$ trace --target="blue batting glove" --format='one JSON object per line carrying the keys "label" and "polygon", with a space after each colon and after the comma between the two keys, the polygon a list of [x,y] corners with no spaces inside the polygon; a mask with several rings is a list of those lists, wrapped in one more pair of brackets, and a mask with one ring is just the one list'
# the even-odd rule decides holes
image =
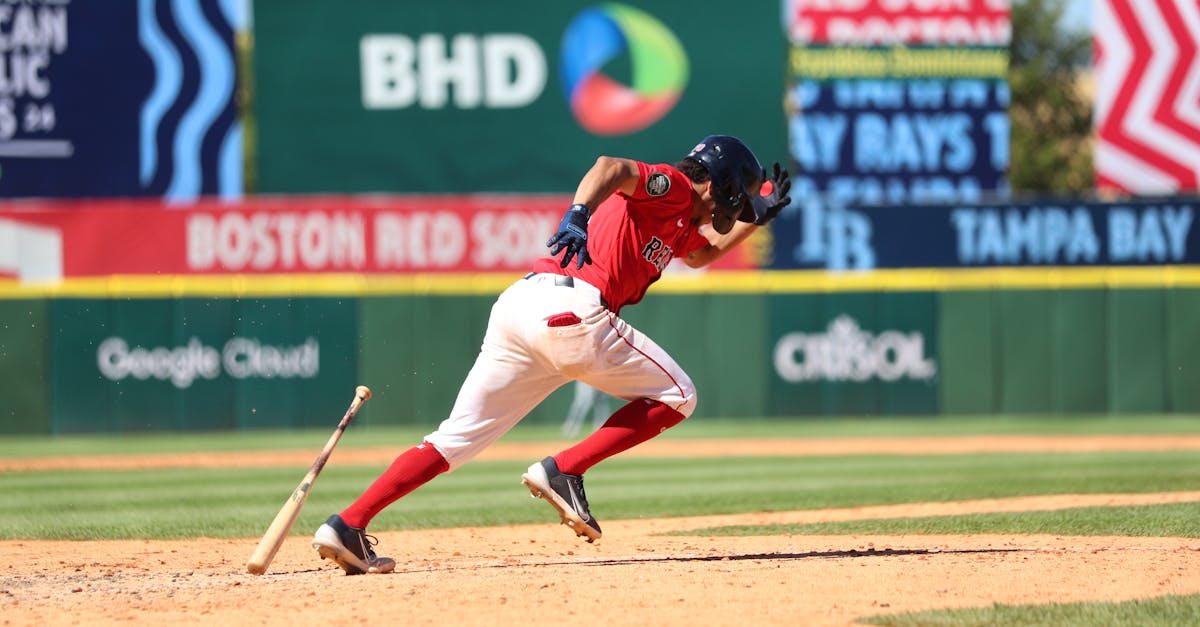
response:
{"label": "blue batting glove", "polygon": [[561,221],[558,230],[550,239],[546,245],[551,248],[551,255],[556,256],[565,249],[565,253],[560,263],[560,267],[565,268],[574,256],[577,260],[577,267],[581,268],[584,263],[592,264],[592,261],[586,247],[587,241],[587,229],[590,212],[586,206],[581,204],[574,204],[567,211]]}
{"label": "blue batting glove", "polygon": [[773,168],[773,175],[768,178],[764,169],[764,184],[760,194],[755,196],[752,200],[752,206],[755,216],[754,225],[765,225],[775,218],[781,210],[789,204],[791,200],[788,195],[791,185],[788,171],[775,162]]}

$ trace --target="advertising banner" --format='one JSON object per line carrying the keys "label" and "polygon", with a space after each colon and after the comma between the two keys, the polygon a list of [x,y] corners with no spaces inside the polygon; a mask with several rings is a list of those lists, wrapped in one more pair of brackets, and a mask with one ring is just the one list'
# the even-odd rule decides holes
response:
{"label": "advertising banner", "polygon": [[934,293],[913,292],[909,293],[868,293],[785,295],[771,297],[770,324],[771,355],[774,373],[770,406],[773,415],[870,415],[938,413],[938,373],[936,332],[937,299]]}
{"label": "advertising banner", "polygon": [[0,19],[0,197],[98,197],[161,196],[186,201],[203,194],[237,197],[242,193],[243,137],[235,92],[237,77],[233,31],[243,22],[239,3],[219,0],[127,0],[119,2],[85,2],[65,0],[30,0],[4,3]]}
{"label": "advertising banner", "polygon": [[1094,162],[1096,187],[1122,194],[1158,195],[1196,192],[1200,187],[1200,55],[1200,5],[1194,0],[1160,0],[1156,2],[1135,2],[1128,0],[1097,0],[1092,3],[1093,44],[1096,93],[1094,113],[1095,141]]}
{"label": "advertising banner", "polygon": [[861,204],[971,202],[1008,194],[1009,137],[1007,69],[1011,25],[1009,0],[965,0],[961,2],[925,2],[792,0],[787,3],[786,16],[790,41],[787,94],[789,151],[798,166],[793,197],[822,196],[836,203]]}
{"label": "advertising banner", "polygon": [[1007,46],[1011,37],[1010,0],[952,0],[942,1],[914,0],[785,0],[789,36],[792,41],[854,46],[889,45],[897,44],[928,45]]}
{"label": "advertising banner", "polygon": [[803,198],[822,193],[831,202],[847,204],[899,204],[918,199],[922,202],[971,202],[1007,186],[1006,174],[1009,164],[1008,86],[1003,80],[935,79],[912,80],[842,79],[821,82],[802,79],[789,91],[789,99],[799,110],[788,122],[790,151],[798,166],[793,185],[793,198]]}
{"label": "advertising banner", "polygon": [[778,3],[648,1],[547,3],[524,0],[502,3],[468,0],[449,10],[437,3],[400,3],[372,0],[343,4],[304,0],[255,3],[254,107],[257,123],[257,190],[266,193],[398,192],[402,193],[573,192],[580,177],[600,154],[674,164],[707,134],[739,135],[767,162],[785,160],[783,96],[786,47]]}
{"label": "advertising banner", "polygon": [[[206,198],[185,208],[167,209],[159,201],[90,201],[26,202],[0,206],[0,275],[26,282],[112,275],[203,275],[220,274],[526,272],[533,260],[548,255],[547,240],[556,230],[571,196],[360,196],[259,197],[230,205]],[[713,265],[717,269],[756,268],[761,250],[745,245]]]}
{"label": "advertising banner", "polygon": [[1200,227],[1197,223],[1200,198],[1177,198],[1113,203],[1021,203],[989,205],[870,206],[832,209],[820,203],[809,203],[781,214],[774,224],[775,250],[773,269],[812,267],[838,269],[929,267],[1066,266],[1175,265],[1200,263]]}
{"label": "advertising banner", "polygon": [[56,432],[175,430],[203,430],[268,427],[301,427],[329,424],[330,417],[340,416],[347,398],[357,383],[357,304],[339,299],[56,299],[50,303],[50,326],[56,330],[50,341],[49,377]]}

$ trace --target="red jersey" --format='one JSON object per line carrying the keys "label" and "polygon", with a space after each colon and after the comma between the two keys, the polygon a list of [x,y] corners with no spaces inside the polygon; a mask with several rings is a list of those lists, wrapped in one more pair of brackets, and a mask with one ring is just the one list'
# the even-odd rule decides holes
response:
{"label": "red jersey", "polygon": [[593,263],[577,268],[573,258],[566,268],[560,268],[560,258],[546,257],[536,260],[533,266],[535,272],[557,273],[580,278],[600,290],[611,311],[618,314],[622,306],[639,302],[650,285],[656,281],[672,258],[686,255],[706,245],[708,241],[692,223],[692,186],[689,178],[673,166],[666,164],[653,165],[637,162],[640,179],[635,193],[629,196],[617,191],[593,211],[589,221],[587,249]]}

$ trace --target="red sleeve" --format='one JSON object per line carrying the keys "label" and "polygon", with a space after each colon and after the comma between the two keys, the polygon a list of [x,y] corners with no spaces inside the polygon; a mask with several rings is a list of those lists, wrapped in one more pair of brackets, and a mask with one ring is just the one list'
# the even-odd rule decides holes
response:
{"label": "red sleeve", "polygon": [[639,170],[639,181],[634,194],[625,196],[634,201],[651,201],[669,211],[690,208],[692,192],[691,181],[681,172],[669,164],[649,164],[642,162],[636,162]]}

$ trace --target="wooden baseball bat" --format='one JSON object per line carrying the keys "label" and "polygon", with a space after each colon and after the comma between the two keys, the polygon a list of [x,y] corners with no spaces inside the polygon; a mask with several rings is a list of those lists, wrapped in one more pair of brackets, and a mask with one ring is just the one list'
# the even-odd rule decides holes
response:
{"label": "wooden baseball bat", "polygon": [[260,575],[264,573],[292,528],[318,476],[345,430],[364,402],[372,397],[369,388],[361,385],[356,387],[356,394],[344,416],[301,482],[284,504],[266,531],[247,563],[247,571],[252,574]]}

